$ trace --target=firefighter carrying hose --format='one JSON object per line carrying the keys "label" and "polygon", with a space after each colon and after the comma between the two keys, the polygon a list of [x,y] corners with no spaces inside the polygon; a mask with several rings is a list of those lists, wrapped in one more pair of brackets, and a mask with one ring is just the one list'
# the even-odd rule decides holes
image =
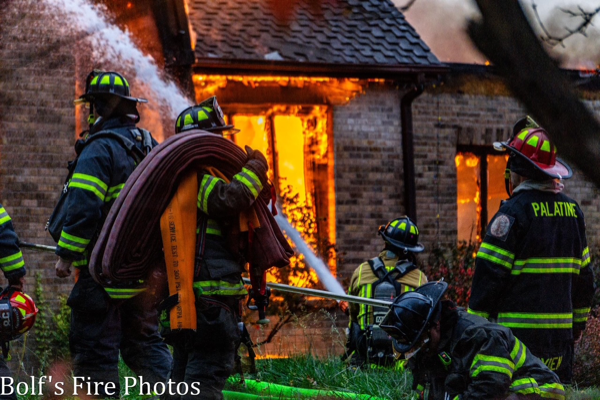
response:
{"label": "firefighter carrying hose", "polygon": [[394,348],[406,358],[413,375],[413,389],[419,393],[419,398],[429,400],[522,399],[533,399],[542,398],[565,399],[564,389],[557,376],[544,365],[508,328],[489,322],[485,319],[468,313],[449,300],[441,300],[448,286],[444,281],[428,283],[411,292],[404,293],[395,299],[380,327],[394,338]]}
{"label": "firefighter carrying hose", "polygon": [[551,143],[545,130],[529,118],[520,120],[513,130],[513,137],[506,142],[494,144],[496,150],[507,150],[509,154],[506,179],[509,198],[492,219],[477,255],[475,271],[468,312],[487,318],[496,319],[498,323],[511,329],[524,344],[566,383],[571,383],[574,341],[580,338],[586,325],[594,291],[594,278],[590,263],[590,255],[586,237],[584,216],[577,202],[562,193],[564,186],[560,180],[572,177],[572,170],[556,156],[556,147]]}
{"label": "firefighter carrying hose", "polygon": [[[259,196],[272,196],[267,176],[268,163],[263,154],[246,146],[247,158],[245,166],[229,181],[211,166],[204,166],[197,176],[198,190],[193,199],[198,209],[193,214],[196,219],[196,253],[193,278],[193,287],[195,302],[196,329],[165,330],[164,335],[168,343],[172,345],[174,361],[171,379],[176,382],[200,382],[200,395],[180,398],[223,399],[222,389],[234,368],[235,354],[240,341],[240,331],[238,327],[238,317],[240,313],[240,301],[248,293],[241,279],[246,263],[244,251],[240,246],[240,214],[250,209]],[[234,127],[225,123],[223,113],[214,96],[181,112],[176,121],[176,133],[189,132],[200,130],[220,135]],[[169,280],[175,277],[170,275]]]}
{"label": "firefighter carrying hose", "polygon": [[[352,276],[348,294],[368,298],[373,298],[383,300],[390,300],[402,293],[413,290],[428,281],[425,274],[419,270],[415,264],[415,254],[424,251],[424,246],[418,242],[419,232],[417,227],[406,215],[391,221],[385,226],[381,226],[378,231],[385,243],[383,251],[376,257],[360,265],[354,272]],[[391,338],[379,328],[379,324],[388,311],[386,307],[375,307],[364,305],[352,304],[349,308],[350,323],[345,358],[349,358],[351,365],[360,366],[366,363],[382,366],[394,365],[395,359],[393,352]],[[347,302],[341,302],[342,309],[348,309]]]}
{"label": "firefighter carrying hose", "polygon": [[71,309],[70,348],[75,376],[90,377],[91,382],[100,382],[99,391],[101,397],[119,396],[119,354],[134,372],[152,384],[167,381],[172,359],[169,350],[158,334],[158,317],[155,295],[141,287],[104,288],[93,280],[88,270],[88,260],[108,212],[136,166],[150,149],[157,144],[148,131],[135,127],[140,118],[136,104],[147,100],[130,97],[129,82],[118,73],[94,71],[88,76],[85,93],[74,104],[86,103],[90,105],[90,133],[76,144],[77,159],[69,164],[69,174],[59,202],[48,223],[48,229],[58,244],[56,254],[60,257],[55,268],[57,277],[65,278],[70,275],[72,266],[80,272],[67,302]]}

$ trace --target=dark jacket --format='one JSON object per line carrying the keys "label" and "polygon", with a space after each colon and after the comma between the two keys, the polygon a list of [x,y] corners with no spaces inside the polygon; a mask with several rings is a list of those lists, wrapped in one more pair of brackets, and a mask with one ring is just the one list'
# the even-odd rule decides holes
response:
{"label": "dark jacket", "polygon": [[491,323],[481,317],[468,314],[464,309],[456,309],[452,302],[444,300],[441,323],[441,340],[437,351],[420,350],[410,361],[409,366],[413,372],[413,389],[423,392],[427,389],[430,399],[502,399],[514,393],[524,395],[532,394],[557,399],[564,399],[564,389],[557,376],[544,365],[537,357],[533,356],[524,344],[512,334],[511,330],[500,325]]}
{"label": "dark jacket", "polygon": [[26,274],[26,270],[24,265],[24,261],[22,253],[18,245],[19,241],[17,235],[14,230],[11,218],[6,211],[4,207],[0,203],[0,266],[6,278],[10,281],[18,279]]}
{"label": "dark jacket", "polygon": [[240,246],[240,213],[248,211],[265,187],[269,189],[265,166],[256,160],[249,160],[240,172],[233,176],[229,183],[208,173],[199,176],[198,210],[199,208],[197,267],[194,279],[194,289],[197,295],[222,295],[241,296],[247,293],[245,288],[241,281],[241,275],[244,271],[246,261],[245,249]]}
{"label": "dark jacket", "polygon": [[585,329],[594,291],[594,280],[585,230],[584,216],[578,204],[566,195],[536,190],[524,190],[515,194],[503,204],[489,225],[486,235],[477,255],[475,272],[469,305],[469,312],[485,317],[496,318],[498,323],[512,329],[515,335],[527,345],[533,353],[541,357],[544,349],[550,348],[558,343],[573,340],[572,328]]}
{"label": "dark jacket", "polygon": [[[65,205],[62,209],[67,214],[59,242],[57,247],[56,254],[65,259],[74,261],[73,267],[87,267],[87,256],[91,251],[108,213],[112,205],[117,198],[126,181],[136,167],[135,160],[117,140],[112,138],[99,138],[85,146],[78,157],[73,175],[68,185],[68,194]],[[135,140],[138,131],[133,120],[125,117],[117,118],[101,121],[93,127],[91,136],[102,131],[109,130],[118,134],[135,143],[138,148],[142,151],[142,143]],[[158,144],[153,139],[153,145]]]}

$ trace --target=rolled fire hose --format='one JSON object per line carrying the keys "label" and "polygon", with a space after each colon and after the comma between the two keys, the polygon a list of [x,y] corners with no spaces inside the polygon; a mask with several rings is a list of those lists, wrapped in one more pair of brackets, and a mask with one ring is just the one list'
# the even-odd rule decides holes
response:
{"label": "rolled fire hose", "polygon": [[[319,396],[331,398],[362,400],[385,400],[380,398],[369,395],[322,389],[316,389],[298,388],[272,383],[245,379],[245,384],[247,389],[258,396],[257,398],[274,398],[279,399],[304,397],[305,398],[313,398]],[[227,382],[234,384],[239,384],[239,378],[230,377]],[[247,393],[233,392],[228,392],[228,394],[238,393],[243,394]],[[238,397],[240,399],[245,399],[250,397]],[[237,397],[230,397],[233,400]]]}
{"label": "rolled fire hose", "polygon": [[[213,166],[230,178],[241,170],[247,159],[247,154],[231,141],[216,135],[197,130],[191,130],[171,137],[151,151],[130,176],[111,209],[107,217],[90,260],[90,271],[95,280],[106,286],[145,279],[154,268],[164,266],[160,225],[160,218],[176,190],[181,177],[187,170],[205,165]],[[252,254],[263,259],[250,260],[254,265],[262,264],[261,268],[280,267],[287,265],[293,252],[272,216],[264,199],[260,195],[255,202],[254,207],[261,224],[254,237]]]}

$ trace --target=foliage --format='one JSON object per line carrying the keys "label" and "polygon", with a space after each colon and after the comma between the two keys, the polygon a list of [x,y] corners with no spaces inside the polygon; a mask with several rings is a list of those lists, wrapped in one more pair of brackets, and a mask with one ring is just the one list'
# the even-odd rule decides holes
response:
{"label": "foliage", "polygon": [[[575,359],[573,371],[574,376],[574,380],[578,385],[583,387],[596,386],[600,385],[600,319],[596,316],[592,315],[589,320],[585,331],[580,341],[575,346]],[[594,314],[598,313],[600,309],[596,308]]]}
{"label": "foliage", "polygon": [[455,302],[460,306],[467,306],[471,291],[471,288],[475,265],[475,257],[479,244],[472,242],[461,241],[458,245],[446,249],[439,247],[435,248],[431,253],[427,264],[421,267],[423,271],[427,276],[429,280],[438,280],[443,278],[449,285],[447,297]]}
{"label": "foliage", "polygon": [[36,351],[39,361],[39,368],[41,372],[44,372],[48,366],[57,360],[63,360],[69,357],[69,342],[68,338],[70,327],[70,308],[66,305],[67,300],[66,296],[59,296],[59,307],[58,312],[54,312],[49,305],[41,280],[41,274],[39,271],[36,275],[35,293],[37,306],[39,311],[34,328],[35,330],[35,343]]}

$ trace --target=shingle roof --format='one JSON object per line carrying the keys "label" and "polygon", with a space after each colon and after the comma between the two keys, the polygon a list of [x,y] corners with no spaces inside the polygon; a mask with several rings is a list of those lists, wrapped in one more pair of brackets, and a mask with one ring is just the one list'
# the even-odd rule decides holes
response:
{"label": "shingle roof", "polygon": [[278,19],[272,12],[271,2],[285,0],[189,0],[189,19],[197,38],[195,49],[196,59],[257,60],[325,63],[330,64],[397,65],[436,66],[442,65],[398,9],[388,0],[322,0],[315,10],[315,0],[302,0],[290,1],[289,5],[296,8],[288,20]]}

